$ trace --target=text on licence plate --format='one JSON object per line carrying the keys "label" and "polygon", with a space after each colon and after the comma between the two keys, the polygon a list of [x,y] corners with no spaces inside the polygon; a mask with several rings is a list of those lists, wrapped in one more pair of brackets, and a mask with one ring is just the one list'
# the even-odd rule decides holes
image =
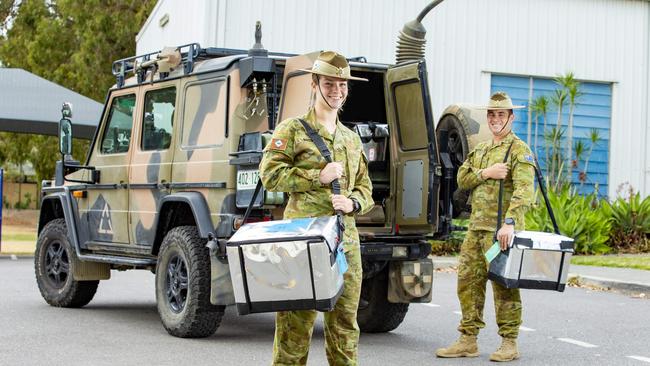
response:
{"label": "text on licence plate", "polygon": [[242,190],[255,189],[259,178],[259,170],[244,170],[237,172],[237,190]]}

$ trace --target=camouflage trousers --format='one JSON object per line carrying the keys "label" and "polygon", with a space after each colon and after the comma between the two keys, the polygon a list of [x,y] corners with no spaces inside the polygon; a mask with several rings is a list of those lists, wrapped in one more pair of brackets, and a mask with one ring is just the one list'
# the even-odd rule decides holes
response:
{"label": "camouflage trousers", "polygon": [[[480,329],[486,327],[483,319],[488,267],[484,254],[493,243],[494,232],[469,230],[460,250],[458,274],[457,293],[461,305],[462,317],[458,330],[462,333],[468,335],[477,335]],[[498,335],[507,338],[517,338],[522,320],[522,307],[519,289],[508,289],[492,281],[497,324],[499,328]]]}
{"label": "camouflage trousers", "polygon": [[[362,279],[362,268],[359,244],[345,248],[350,250],[345,253],[349,268],[344,275],[344,290],[332,311],[324,313],[324,330],[326,345],[326,355],[330,365],[357,365],[357,355],[359,335],[360,331],[357,322],[357,312],[360,295]],[[273,365],[306,365],[308,356],[314,324],[318,312],[314,310],[304,311],[286,311],[277,313],[273,354]]]}

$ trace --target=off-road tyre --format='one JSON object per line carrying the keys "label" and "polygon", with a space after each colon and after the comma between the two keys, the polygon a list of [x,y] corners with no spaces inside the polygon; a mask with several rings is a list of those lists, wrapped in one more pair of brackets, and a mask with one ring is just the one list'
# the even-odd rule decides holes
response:
{"label": "off-road tyre", "polygon": [[167,332],[173,336],[185,338],[198,338],[207,337],[213,334],[219,326],[226,307],[210,304],[211,278],[211,271],[209,255],[209,249],[205,247],[207,240],[200,238],[198,230],[195,226],[178,226],[169,231],[164,238],[158,256],[156,271],[156,298],[158,311],[163,325]]}
{"label": "off-road tyre", "polygon": [[76,253],[68,238],[68,230],[64,219],[56,219],[48,222],[39,235],[37,240],[34,259],[35,274],[38,287],[42,296],[49,305],[58,307],[77,308],[82,307],[90,302],[95,295],[99,282],[98,280],[86,281],[77,281],[73,279],[73,274],[76,257]]}
{"label": "off-road tyre", "polygon": [[385,268],[375,276],[363,280],[362,284],[360,305],[358,310],[357,321],[361,331],[367,333],[380,333],[392,331],[398,327],[404,319],[408,311],[409,303],[393,303],[389,302],[387,297],[388,291],[388,268]]}
{"label": "off-road tyre", "polygon": [[[448,142],[447,151],[449,151],[451,162],[454,168],[454,172],[453,176],[456,177],[457,172],[469,153],[469,146],[467,137],[467,133],[460,120],[454,114],[448,114],[441,118],[436,128],[437,140],[441,142],[439,130],[448,130]],[[458,218],[461,214],[470,212],[471,208],[468,202],[469,191],[459,190],[457,185],[455,178],[452,183],[453,218]],[[441,192],[441,198],[445,193]]]}

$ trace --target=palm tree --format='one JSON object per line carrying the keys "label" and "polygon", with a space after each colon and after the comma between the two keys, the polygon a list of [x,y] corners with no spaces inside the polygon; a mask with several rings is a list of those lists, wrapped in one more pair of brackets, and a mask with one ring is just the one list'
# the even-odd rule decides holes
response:
{"label": "palm tree", "polygon": [[556,89],[551,97],[551,101],[557,109],[557,117],[556,126],[558,130],[561,129],[562,123],[562,110],[567,98],[567,93],[565,89]]}
{"label": "palm tree", "polygon": [[572,159],[573,155],[572,151],[573,141],[573,117],[576,102],[582,94],[580,87],[580,82],[576,80],[572,72],[568,72],[563,76],[559,76],[555,78],[555,82],[563,88],[566,92],[566,97],[568,97],[569,103],[569,116],[568,121],[567,144],[567,166],[569,177],[571,176],[572,166]]}
{"label": "palm tree", "polygon": [[[540,115],[542,116],[543,122],[543,128],[542,135],[546,134],[547,124],[547,120],[546,116],[548,111],[549,101],[545,95],[541,95],[533,100],[530,106],[531,111],[535,114],[535,133],[534,146],[533,150],[536,154],[538,146],[537,140],[538,136],[538,124]],[[546,151],[546,156],[548,161],[548,151]]]}
{"label": "palm tree", "polygon": [[592,128],[589,135],[590,143],[589,151],[586,158],[584,167],[580,175],[580,187],[582,187],[587,177],[588,164],[592,154],[594,146],[600,141],[600,133],[598,129]]}

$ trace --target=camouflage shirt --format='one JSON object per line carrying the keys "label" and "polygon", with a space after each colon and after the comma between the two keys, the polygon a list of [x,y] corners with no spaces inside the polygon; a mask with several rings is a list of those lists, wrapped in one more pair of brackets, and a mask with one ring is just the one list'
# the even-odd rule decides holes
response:
{"label": "camouflage shirt", "polygon": [[[327,162],[306,132],[298,118],[291,118],[281,122],[274,131],[272,141],[265,147],[263,158],[260,164],[260,176],[266,189],[273,191],[287,192],[290,196],[284,212],[284,218],[311,217],[334,215],[331,199],[332,190],[330,184],[322,185],[319,179],[321,170],[326,166]],[[317,122],[313,108],[305,115],[301,117],[317,131],[333,154],[333,161],[343,163],[343,176],[339,179],[342,195],[356,199],[361,207],[360,214],[370,210],[374,204],[372,197],[372,185],[368,174],[367,161],[363,153],[360,137],[337,120],[337,127],[333,137],[326,128]],[[350,214],[343,219],[347,228],[354,225],[354,216]]]}
{"label": "camouflage shirt", "polygon": [[458,172],[457,180],[460,189],[471,190],[471,201],[472,209],[469,226],[469,230],[479,230],[494,231],[496,226],[498,206],[499,186],[500,180],[481,178],[481,171],[497,163],[502,163],[508,148],[512,144],[507,163],[509,171],[504,181],[503,208],[502,221],[507,217],[515,219],[515,231],[524,230],[524,214],[534,199],[534,162],[530,148],[511,131],[502,141],[495,143],[491,140],[479,143],[469,154]]}

